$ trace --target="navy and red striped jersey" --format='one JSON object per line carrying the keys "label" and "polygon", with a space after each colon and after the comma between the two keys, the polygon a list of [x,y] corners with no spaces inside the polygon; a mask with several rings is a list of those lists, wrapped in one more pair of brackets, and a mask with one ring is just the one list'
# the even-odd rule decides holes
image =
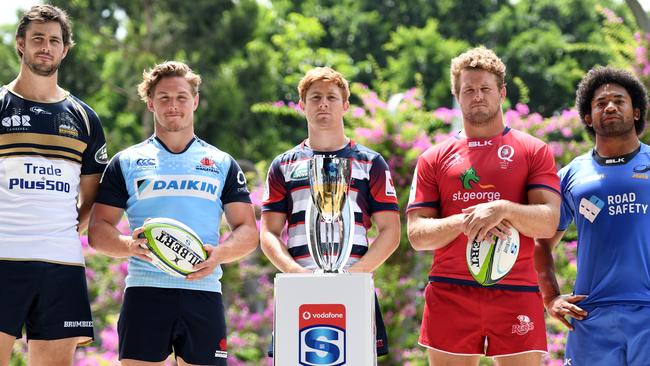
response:
{"label": "navy and red striped jersey", "polygon": [[347,265],[352,265],[367,252],[368,247],[367,230],[372,226],[371,217],[374,213],[382,211],[399,211],[396,194],[388,165],[380,154],[366,147],[350,141],[343,149],[331,152],[321,152],[313,150],[303,142],[299,145],[275,158],[270,167],[267,177],[262,212],[277,212],[286,214],[288,223],[288,239],[287,244],[290,255],[302,266],[311,269],[317,268],[309,253],[307,242],[305,224],[305,215],[307,204],[311,201],[309,178],[309,161],[313,155],[322,155],[352,159],[352,180],[349,193],[349,197],[354,212],[355,222],[352,253]]}

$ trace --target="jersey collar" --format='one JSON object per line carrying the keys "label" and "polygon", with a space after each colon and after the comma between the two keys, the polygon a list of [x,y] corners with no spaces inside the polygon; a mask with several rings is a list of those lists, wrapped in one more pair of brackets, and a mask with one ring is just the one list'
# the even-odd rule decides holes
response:
{"label": "jersey collar", "polygon": [[640,151],[641,145],[638,148],[631,152],[627,154],[621,156],[613,157],[601,157],[597,152],[595,148],[592,151],[592,157],[599,165],[604,166],[619,165],[623,165],[632,160]]}

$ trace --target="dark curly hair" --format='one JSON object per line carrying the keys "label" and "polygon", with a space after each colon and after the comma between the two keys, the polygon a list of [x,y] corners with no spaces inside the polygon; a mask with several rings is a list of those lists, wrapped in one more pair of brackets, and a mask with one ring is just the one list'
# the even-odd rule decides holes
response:
{"label": "dark curly hair", "polygon": [[638,108],[640,111],[640,118],[635,121],[635,129],[638,136],[645,129],[648,100],[647,92],[644,86],[635,75],[625,70],[609,67],[595,67],[588,72],[579,84],[576,93],[576,100],[575,104],[582,122],[584,123],[589,134],[593,136],[596,135],[594,129],[586,124],[584,117],[591,114],[591,103],[595,93],[596,89],[605,84],[616,84],[626,89],[632,101],[633,108]]}
{"label": "dark curly hair", "polygon": [[[41,23],[48,22],[56,22],[60,24],[62,32],[63,42],[64,45],[72,48],[75,43],[73,39],[71,21],[66,12],[61,8],[51,5],[46,4],[44,5],[35,5],[25,12],[19,23],[16,31],[15,38],[25,38],[27,29],[31,22],[37,22]],[[23,54],[16,44],[16,51],[19,57],[22,58]]]}

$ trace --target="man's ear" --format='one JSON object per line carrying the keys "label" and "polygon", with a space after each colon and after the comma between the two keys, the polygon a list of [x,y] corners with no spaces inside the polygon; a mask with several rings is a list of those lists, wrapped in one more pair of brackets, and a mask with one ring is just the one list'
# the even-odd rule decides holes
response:
{"label": "man's ear", "polygon": [[153,113],[154,112],[153,103],[152,99],[151,98],[147,98],[147,104],[146,102],[148,110]]}
{"label": "man's ear", "polygon": [[635,122],[636,120],[637,122],[640,118],[640,109],[638,108],[634,108],[633,113]]}
{"label": "man's ear", "polygon": [[304,100],[300,99],[298,104],[300,108],[304,111],[305,110],[305,106],[303,101]]}
{"label": "man's ear", "polygon": [[350,106],[350,105],[349,101],[345,101],[343,104],[343,109],[344,113],[348,111]]}
{"label": "man's ear", "polygon": [[591,116],[590,114],[586,114],[584,117],[584,121],[585,123],[588,127],[592,127],[592,121]]}
{"label": "man's ear", "polygon": [[16,37],[15,42],[16,40],[16,47],[20,53],[24,55],[25,45],[25,38],[23,37]]}

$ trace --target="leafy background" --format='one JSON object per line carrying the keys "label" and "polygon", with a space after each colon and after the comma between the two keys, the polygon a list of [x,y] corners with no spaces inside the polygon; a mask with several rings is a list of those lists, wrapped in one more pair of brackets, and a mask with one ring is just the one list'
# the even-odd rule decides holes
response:
{"label": "leafy background", "polygon": [[[259,208],[265,171],[274,156],[300,142],[306,135],[304,117],[298,107],[296,86],[303,73],[315,66],[331,65],[352,80],[352,107],[345,120],[348,136],[380,152],[390,164],[402,209],[405,205],[416,158],[427,148],[457,131],[462,122],[449,91],[449,65],[451,58],[470,47],[482,44],[494,49],[508,66],[506,124],[541,138],[551,146],[558,168],[593,146],[573,108],[577,82],[592,66],[609,64],[632,70],[647,84],[650,80],[648,20],[636,1],[586,0],[399,0],[198,0],[191,2],[179,0],[57,0],[51,2],[68,10],[74,21],[76,45],[62,65],[59,83],[93,107],[102,118],[111,154],[152,134],[152,117],[135,93],[142,71],[163,60],[182,59],[202,75],[201,103],[195,119],[197,135],[237,157],[248,176],[254,202]],[[270,341],[274,268],[258,250],[244,261],[225,266],[224,291],[229,329],[229,365],[271,365],[264,353]],[[414,253],[404,234],[398,250],[374,275],[389,332],[392,354],[380,359],[380,365],[426,365],[426,354],[417,344],[423,297],[431,256]],[[93,252],[83,236],[89,288],[95,320],[96,342],[77,351],[74,365],[117,365],[117,318],[123,294],[126,263]],[[576,234],[571,229],[554,252],[562,292],[570,292],[576,269]],[[0,26],[0,80],[7,84],[18,73],[19,63],[13,49],[14,24]],[[548,365],[562,365],[566,331],[557,322],[549,318],[546,323],[550,352],[543,362]],[[16,342],[11,366],[26,365],[25,341]],[[129,227],[124,220],[119,227],[126,233]],[[492,365],[486,357],[480,364]]]}

